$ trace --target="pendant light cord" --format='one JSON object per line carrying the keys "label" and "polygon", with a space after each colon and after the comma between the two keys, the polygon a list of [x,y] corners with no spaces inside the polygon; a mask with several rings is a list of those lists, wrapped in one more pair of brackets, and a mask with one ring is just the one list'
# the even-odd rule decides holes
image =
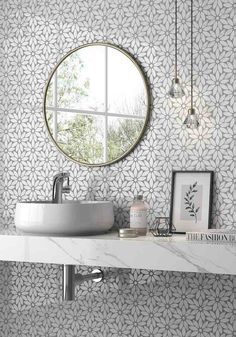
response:
{"label": "pendant light cord", "polygon": [[190,40],[191,46],[191,69],[190,67],[191,71],[191,75],[190,73],[191,79],[191,109],[193,109],[193,0],[191,0],[191,30],[190,32],[191,36]]}
{"label": "pendant light cord", "polygon": [[178,20],[177,15],[177,0],[175,0],[175,78],[176,80],[178,76],[177,71],[177,51],[178,51],[177,36],[178,23],[177,18]]}

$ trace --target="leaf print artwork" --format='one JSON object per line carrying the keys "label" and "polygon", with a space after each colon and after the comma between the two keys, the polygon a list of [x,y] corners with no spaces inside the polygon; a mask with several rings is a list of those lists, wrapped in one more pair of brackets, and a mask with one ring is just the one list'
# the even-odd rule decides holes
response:
{"label": "leaf print artwork", "polygon": [[195,218],[195,223],[197,223],[197,215],[199,211],[200,207],[198,206],[197,208],[194,202],[194,198],[198,190],[197,189],[197,182],[193,183],[195,184],[189,186],[189,190],[186,193],[184,199],[185,209],[189,214],[190,216]]}

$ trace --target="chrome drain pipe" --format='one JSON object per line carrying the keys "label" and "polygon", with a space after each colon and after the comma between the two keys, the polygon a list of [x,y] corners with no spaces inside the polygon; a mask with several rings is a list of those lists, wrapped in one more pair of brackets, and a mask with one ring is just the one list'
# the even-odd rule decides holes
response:
{"label": "chrome drain pipe", "polygon": [[87,280],[91,280],[95,282],[99,282],[103,280],[104,276],[102,270],[98,269],[93,269],[92,273],[84,275],[80,274],[75,274],[75,266],[73,265],[63,265],[63,274],[62,283],[63,289],[62,300],[65,301],[71,301],[75,300],[75,286]]}
{"label": "chrome drain pipe", "polygon": [[62,280],[63,289],[62,300],[65,301],[70,301],[74,300],[75,296],[75,266],[73,265],[63,265],[63,282]]}

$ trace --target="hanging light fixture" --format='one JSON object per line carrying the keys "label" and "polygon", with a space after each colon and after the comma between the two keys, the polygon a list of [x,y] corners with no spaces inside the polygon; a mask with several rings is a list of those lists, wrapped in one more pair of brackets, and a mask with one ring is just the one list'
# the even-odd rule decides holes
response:
{"label": "hanging light fixture", "polygon": [[191,58],[191,66],[190,64],[191,70],[191,75],[190,73],[191,81],[191,106],[189,110],[188,108],[188,114],[185,120],[184,119],[184,124],[189,128],[193,129],[198,128],[199,124],[198,118],[196,114],[196,112],[193,106],[193,0],[191,0],[191,40],[190,38],[191,44],[191,52],[190,50]]}
{"label": "hanging light fixture", "polygon": [[172,81],[172,84],[169,91],[169,95],[173,98],[180,98],[184,96],[185,94],[183,89],[180,83],[180,81],[178,77],[178,72],[177,65],[178,67],[177,58],[178,49],[177,38],[178,27],[177,14],[177,0],[175,0],[175,77]]}

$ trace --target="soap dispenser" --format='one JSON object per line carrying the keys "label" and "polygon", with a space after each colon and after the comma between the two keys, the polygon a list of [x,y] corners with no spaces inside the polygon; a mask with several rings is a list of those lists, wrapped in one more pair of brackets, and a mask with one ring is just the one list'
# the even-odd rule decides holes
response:
{"label": "soap dispenser", "polygon": [[146,235],[147,233],[147,212],[148,208],[144,201],[143,200],[143,196],[141,195],[137,195],[134,199],[133,203],[130,208],[130,228],[131,228],[135,229],[138,235]]}

